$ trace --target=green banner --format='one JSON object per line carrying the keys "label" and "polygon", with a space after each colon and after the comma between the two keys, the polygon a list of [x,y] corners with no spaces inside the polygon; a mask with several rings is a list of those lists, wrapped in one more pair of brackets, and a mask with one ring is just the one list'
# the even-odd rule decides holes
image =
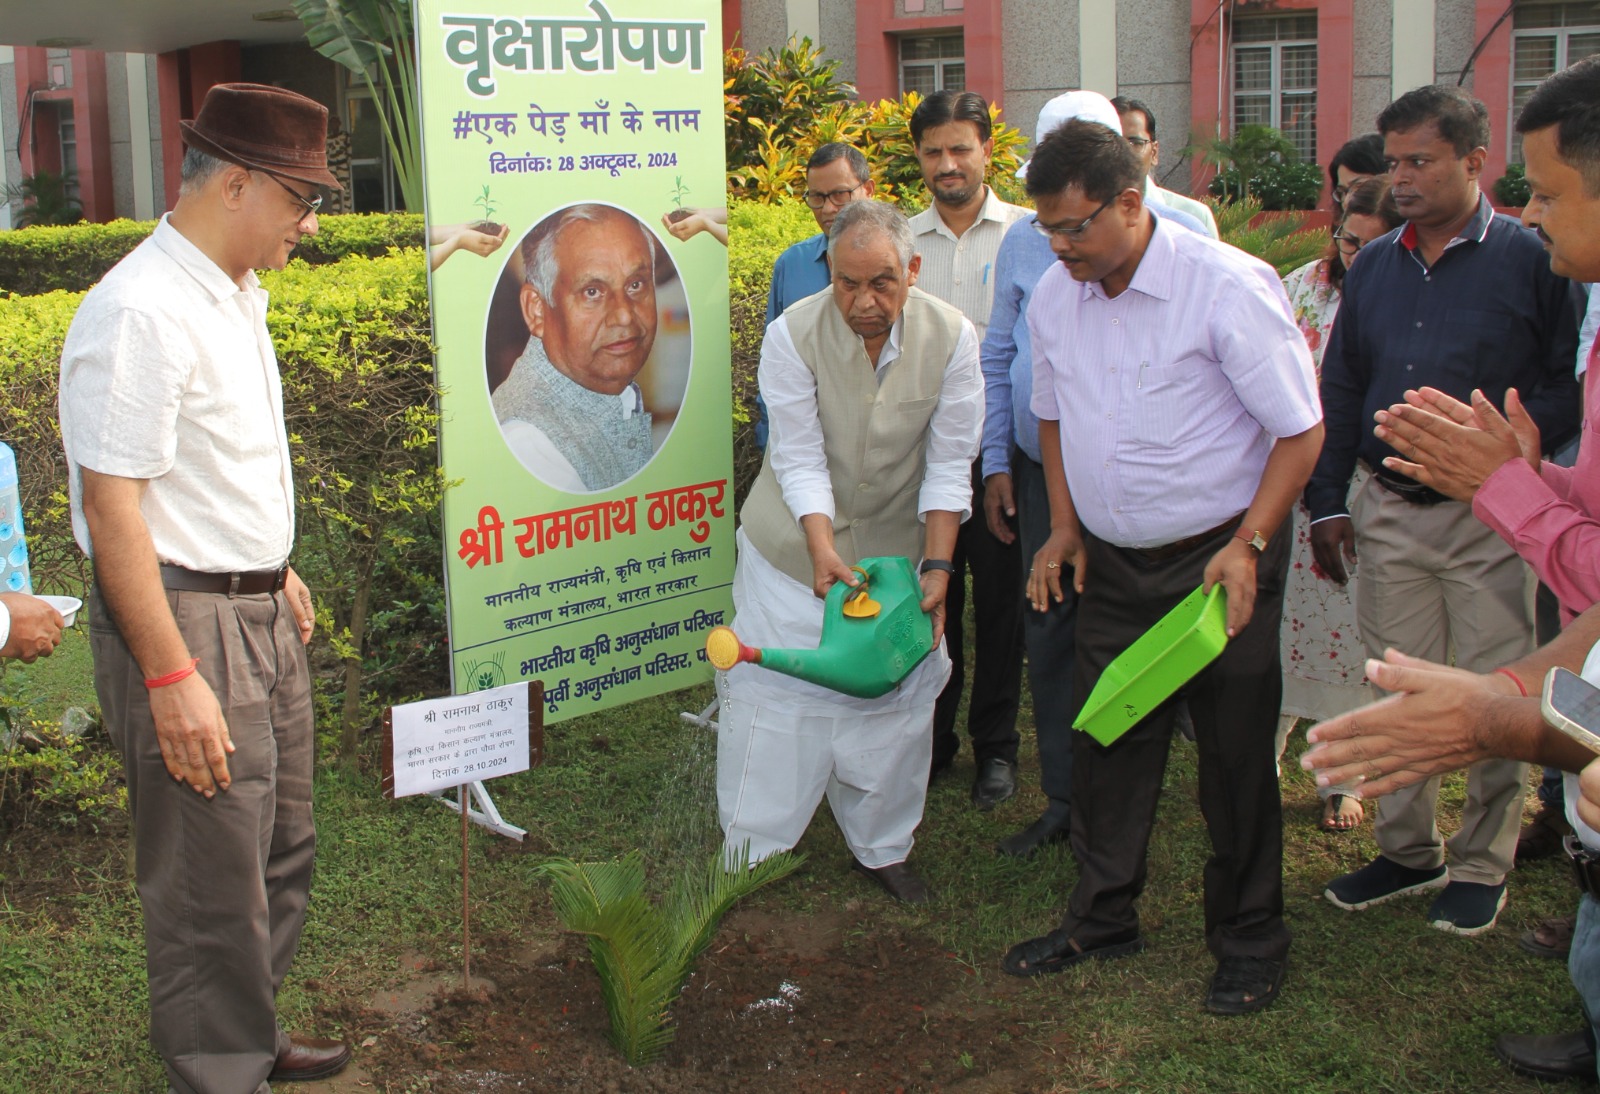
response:
{"label": "green banner", "polygon": [[452,486],[444,509],[451,652],[456,691],[468,692],[526,679],[543,681],[550,722],[705,681],[704,632],[729,617],[734,559],[727,254],[715,231],[671,230],[693,208],[725,215],[720,9],[718,0],[472,0],[446,8],[436,0],[415,0],[428,235],[442,418],[441,461]]}

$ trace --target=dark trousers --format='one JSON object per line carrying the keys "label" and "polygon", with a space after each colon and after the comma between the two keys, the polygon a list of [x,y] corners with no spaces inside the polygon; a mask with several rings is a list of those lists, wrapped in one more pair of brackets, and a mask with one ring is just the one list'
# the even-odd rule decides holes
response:
{"label": "dark trousers", "polygon": [[961,748],[955,725],[965,679],[963,616],[966,598],[965,573],[972,574],[976,658],[968,717],[968,730],[976,760],[1001,759],[1015,763],[1019,738],[1016,727],[1020,696],[1023,643],[1023,562],[1019,543],[1003,544],[989,531],[983,511],[983,485],[978,464],[974,464],[972,516],[961,526],[953,559],[955,570],[948,587],[945,639],[954,670],[935,707],[932,765],[935,769],[948,765]]}
{"label": "dark trousers", "polygon": [[[1108,747],[1083,733],[1074,733],[1071,843],[1080,874],[1062,927],[1087,947],[1134,936],[1140,927],[1134,904],[1145,885],[1148,843],[1156,814],[1177,704],[1186,701],[1193,719],[1199,756],[1199,799],[1213,849],[1203,873],[1206,941],[1213,955],[1284,959],[1291,938],[1283,921],[1281,804],[1274,760],[1274,740],[1281,696],[1279,628],[1291,535],[1281,529],[1258,562],[1256,597],[1251,621],[1214,662],[1174,697]],[[1150,626],[1201,583],[1205,566],[1232,534],[1231,529],[1174,558],[1151,563],[1137,551],[1111,546],[1087,534],[1088,570],[1085,590],[1079,599],[1074,689],[1080,710],[1104,668]]]}
{"label": "dark trousers", "polygon": [[[1038,743],[1041,784],[1045,796],[1063,804],[1071,800],[1073,718],[1077,709],[1071,704],[1077,598],[1068,579],[1064,584],[1064,599],[1040,613],[1025,604],[1023,630],[1031,698]],[[1024,575],[1050,534],[1050,512],[1043,468],[1019,449],[1013,452],[1012,465]]]}

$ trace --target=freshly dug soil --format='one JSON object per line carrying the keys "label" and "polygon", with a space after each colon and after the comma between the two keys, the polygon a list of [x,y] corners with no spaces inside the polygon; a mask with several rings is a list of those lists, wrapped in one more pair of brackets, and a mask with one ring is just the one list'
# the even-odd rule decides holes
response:
{"label": "freshly dug soil", "polygon": [[668,213],[667,218],[670,223],[677,223],[688,218],[694,214],[692,209],[677,208]]}
{"label": "freshly dug soil", "polygon": [[673,1010],[678,1035],[660,1063],[630,1069],[609,1041],[601,991],[583,940],[568,934],[549,951],[514,958],[509,939],[494,940],[476,966],[498,986],[488,997],[452,994],[432,1002],[422,1015],[383,1030],[359,1057],[379,1089],[398,1089],[426,1073],[436,1090],[573,1092],[616,1094],[714,1094],[718,1092],[902,1092],[950,1090],[1015,1094],[1049,1089],[1039,1075],[1039,1048],[1026,1040],[1017,988],[1006,983],[984,985],[1002,999],[983,999],[969,968],[928,940],[890,927],[866,935],[843,913],[788,917],[737,910],[731,914]]}

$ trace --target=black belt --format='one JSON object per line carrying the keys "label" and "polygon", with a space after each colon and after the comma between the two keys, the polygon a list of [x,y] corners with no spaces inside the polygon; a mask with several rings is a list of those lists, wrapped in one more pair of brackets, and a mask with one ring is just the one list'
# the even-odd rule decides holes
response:
{"label": "black belt", "polygon": [[162,564],[160,568],[162,583],[166,589],[227,595],[253,595],[278,592],[284,588],[288,569],[287,565],[275,570],[228,573],[213,573],[193,571],[176,565]]}
{"label": "black belt", "polygon": [[1381,467],[1372,468],[1372,475],[1381,487],[1410,503],[1425,506],[1432,506],[1452,499],[1443,494],[1406,476],[1400,475]]}
{"label": "black belt", "polygon": [[1168,544],[1153,548],[1127,548],[1131,552],[1146,562],[1157,562],[1180,556],[1202,545],[1212,539],[1239,526],[1244,514],[1242,512],[1214,528]]}
{"label": "black belt", "polygon": [[1564,847],[1572,864],[1577,884],[1583,892],[1596,899],[1600,899],[1600,855],[1586,850],[1575,835],[1566,835],[1564,839]]}

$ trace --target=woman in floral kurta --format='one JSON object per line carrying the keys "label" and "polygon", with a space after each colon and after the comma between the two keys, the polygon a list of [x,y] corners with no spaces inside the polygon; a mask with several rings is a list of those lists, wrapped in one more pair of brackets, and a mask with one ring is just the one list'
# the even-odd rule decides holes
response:
{"label": "woman in floral kurta", "polygon": [[[1349,568],[1349,580],[1343,587],[1333,582],[1315,565],[1309,533],[1309,515],[1302,503],[1293,510],[1294,547],[1284,599],[1284,618],[1281,633],[1284,690],[1277,749],[1281,758],[1288,735],[1298,719],[1326,720],[1370,701],[1373,696],[1364,681],[1365,650],[1357,628],[1354,601],[1355,568]],[[1342,274],[1362,246],[1399,224],[1385,178],[1356,185],[1346,198],[1345,220],[1336,227],[1328,254],[1289,273],[1283,281],[1297,322],[1306,339],[1320,380],[1322,356],[1339,306]],[[1364,819],[1360,800],[1346,794],[1347,787],[1318,788],[1325,804],[1320,827],[1334,832],[1354,827]],[[1360,489],[1367,472],[1358,469],[1351,490]]]}

